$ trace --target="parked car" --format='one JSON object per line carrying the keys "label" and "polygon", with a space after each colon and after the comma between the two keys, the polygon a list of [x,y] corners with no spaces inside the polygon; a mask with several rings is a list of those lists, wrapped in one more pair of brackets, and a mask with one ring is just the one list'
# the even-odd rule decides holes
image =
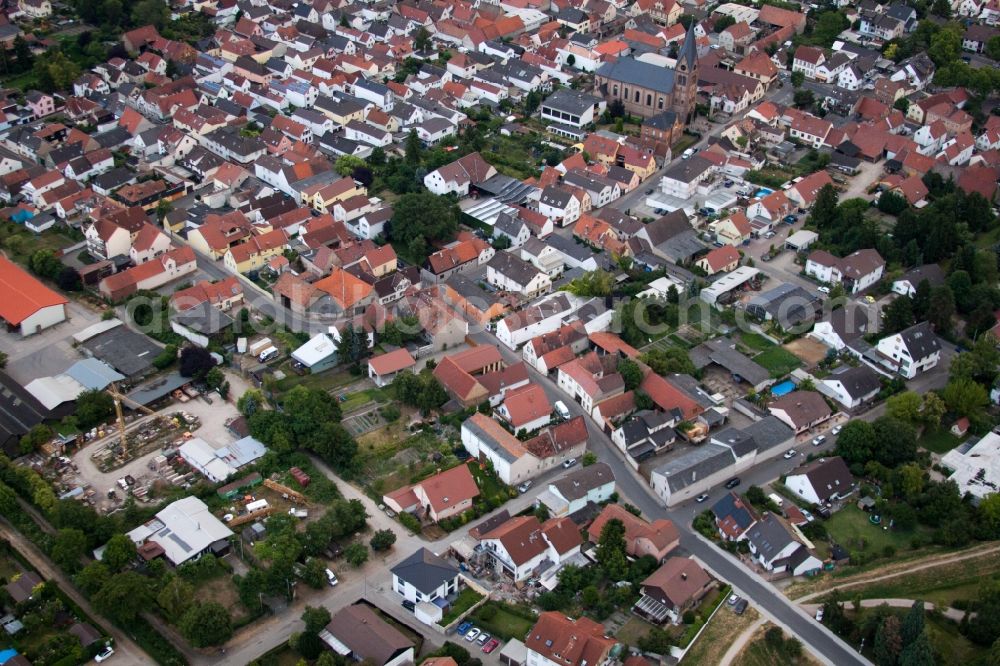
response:
{"label": "parked car", "polygon": [[526,493],[532,485],[532,481],[529,480],[524,482],[518,486],[518,491],[522,494]]}
{"label": "parked car", "polygon": [[723,185],[725,188],[730,188],[734,185],[734,181],[729,179],[725,179],[727,180],[724,180]]}
{"label": "parked car", "polygon": [[800,511],[805,519],[809,522],[814,522],[815,518],[812,514],[812,513],[805,509],[800,509]]}
{"label": "parked car", "polygon": [[647,195],[651,195],[654,191],[654,189],[652,188],[650,188],[646,190],[645,194]]}
{"label": "parked car", "polygon": [[563,462],[562,466],[567,469],[577,464],[577,460],[576,458],[572,458]]}
{"label": "parked car", "polygon": [[554,404],[554,408],[556,412],[561,418],[565,420],[570,420],[571,414],[566,405],[561,400],[557,400]]}
{"label": "parked car", "polygon": [[872,295],[868,295],[866,296],[865,297],[865,301],[870,304],[875,304],[876,300]]}
{"label": "parked car", "polygon": [[773,231],[769,231],[764,234],[764,238],[766,239],[770,239],[774,237],[775,237],[776,233]]}
{"label": "parked car", "polygon": [[739,595],[734,593],[735,594],[731,594],[728,600],[728,604],[732,606],[734,606],[741,598]]}
{"label": "parked car", "polygon": [[748,607],[748,599],[740,599],[736,604],[733,609],[734,613],[738,615],[742,615]]}
{"label": "parked car", "polygon": [[339,582],[334,572],[330,569],[326,567],[325,572],[328,582],[331,587],[335,587]]}
{"label": "parked car", "polygon": [[499,647],[500,643],[499,639],[493,638],[482,648],[482,652],[487,654],[491,653]]}
{"label": "parked car", "polygon": [[401,605],[406,609],[411,612],[415,612],[415,603],[412,601],[404,599]]}
{"label": "parked car", "polygon": [[795,449],[789,449],[782,457],[786,460],[793,458],[797,455],[797,453]]}
{"label": "parked car", "polygon": [[817,621],[822,622],[824,615],[824,609],[825,608],[821,607],[816,611],[815,618]]}
{"label": "parked car", "polygon": [[709,495],[704,493],[695,498],[697,503],[702,503],[708,500],[709,499]]}
{"label": "parked car", "polygon": [[481,632],[478,628],[474,627],[465,634],[465,640],[469,642],[474,641],[480,634]]}
{"label": "parked car", "polygon": [[484,646],[492,638],[490,634],[486,633],[482,633],[476,641],[480,646]]}
{"label": "parked car", "polygon": [[100,652],[95,656],[95,661],[99,663],[103,662],[111,658],[114,654],[114,650],[112,646],[107,646]]}
{"label": "parked car", "polygon": [[830,288],[824,285],[818,287],[817,290],[819,293],[828,294],[831,292]]}
{"label": "parked car", "polygon": [[834,435],[838,435],[841,431],[843,427],[842,425],[837,425],[831,430],[831,434]]}
{"label": "parked car", "polygon": [[793,224],[798,221],[798,217],[795,215],[793,215],[789,214],[791,215],[786,215],[783,219],[784,222],[788,224]]}
{"label": "parked car", "polygon": [[693,148],[689,148],[684,151],[681,158],[686,160],[695,154],[695,150]]}
{"label": "parked car", "polygon": [[824,443],[827,439],[825,435],[819,435],[812,440],[812,444],[815,446],[819,446]]}
{"label": "parked car", "polygon": [[739,477],[734,477],[730,479],[725,483],[725,488],[732,489],[740,485],[741,481],[740,481]]}
{"label": "parked car", "polygon": [[473,623],[469,622],[462,622],[457,629],[457,633],[463,636],[473,627]]}

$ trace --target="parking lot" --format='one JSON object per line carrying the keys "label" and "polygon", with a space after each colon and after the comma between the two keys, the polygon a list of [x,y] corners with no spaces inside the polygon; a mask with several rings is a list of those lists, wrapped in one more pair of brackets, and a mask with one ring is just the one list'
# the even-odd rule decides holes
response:
{"label": "parking lot", "polygon": [[88,308],[72,300],[66,305],[68,319],[62,323],[31,336],[22,337],[18,333],[0,332],[0,350],[8,355],[8,362],[5,369],[14,379],[23,385],[41,377],[56,375],[64,371],[75,362],[84,358],[72,347],[72,335],[100,320],[99,314]]}

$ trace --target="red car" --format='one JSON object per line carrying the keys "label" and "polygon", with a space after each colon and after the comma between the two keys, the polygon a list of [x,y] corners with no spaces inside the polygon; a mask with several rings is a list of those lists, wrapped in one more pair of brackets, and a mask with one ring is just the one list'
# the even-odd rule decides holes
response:
{"label": "red car", "polygon": [[500,645],[500,641],[494,638],[487,642],[482,649],[482,652],[488,654],[493,652]]}

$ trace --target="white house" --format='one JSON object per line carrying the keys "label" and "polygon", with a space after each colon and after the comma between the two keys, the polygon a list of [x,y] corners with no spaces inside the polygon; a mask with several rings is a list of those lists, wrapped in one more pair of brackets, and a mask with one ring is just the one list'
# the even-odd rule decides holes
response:
{"label": "white house", "polygon": [[899,333],[885,337],[877,342],[876,349],[881,356],[883,365],[892,369],[905,378],[911,379],[922,373],[935,367],[940,359],[941,349],[938,339],[927,322],[921,322]]}
{"label": "white house", "polygon": [[550,515],[556,517],[572,515],[592,503],[598,505],[609,500],[615,491],[615,477],[610,467],[605,463],[598,462],[586,467],[580,467],[565,476],[550,483],[546,489],[538,495],[538,501],[546,505]]}
{"label": "white house", "polygon": [[579,530],[569,518],[555,518],[542,523],[534,515],[514,517],[482,536],[481,543],[484,552],[498,574],[519,582],[533,576],[539,576],[551,567],[557,567],[578,553],[582,542]]}
{"label": "white house", "polygon": [[772,514],[766,513],[747,532],[747,540],[752,558],[767,571],[773,573],[787,572],[797,576],[812,571],[818,571],[822,566],[822,562],[808,551],[804,545],[794,538],[787,528]]}
{"label": "white house", "polygon": [[558,292],[549,296],[543,301],[507,316],[496,324],[496,335],[499,340],[511,349],[516,349],[522,344],[539,335],[557,330],[563,325],[565,319],[571,316],[580,306],[579,300],[565,292]]}
{"label": "white house", "polygon": [[23,338],[66,320],[66,298],[48,287],[5,257],[0,255],[0,288],[7,297],[0,300],[0,318],[9,330],[18,330]]}
{"label": "white house", "polygon": [[458,593],[460,580],[459,570],[447,561],[425,548],[420,548],[391,569],[393,590],[405,599],[415,603],[425,602],[431,603],[438,599],[445,599]]}
{"label": "white house", "polygon": [[551,291],[552,285],[551,278],[533,265],[510,252],[497,252],[487,265],[487,271],[486,278],[488,283],[495,286],[504,291],[515,293],[526,299],[531,299]]}
{"label": "white house", "polygon": [[857,294],[872,286],[880,280],[884,272],[885,262],[875,249],[861,249],[841,259],[823,250],[816,250],[808,256],[805,268],[806,274],[822,282],[830,284],[842,284],[848,294]]}
{"label": "white house", "polygon": [[811,504],[822,504],[828,501],[841,499],[851,494],[856,486],[855,480],[843,459],[839,457],[831,457],[814,461],[805,467],[786,477],[785,485],[798,497]]}
{"label": "white house", "polygon": [[572,192],[558,186],[549,186],[542,190],[538,203],[538,211],[543,215],[554,220],[560,226],[567,226],[577,221],[583,211],[583,202]]}
{"label": "white house", "polygon": [[817,390],[835,400],[848,409],[854,409],[874,399],[882,389],[878,374],[867,365],[863,364],[822,379],[817,385]]}

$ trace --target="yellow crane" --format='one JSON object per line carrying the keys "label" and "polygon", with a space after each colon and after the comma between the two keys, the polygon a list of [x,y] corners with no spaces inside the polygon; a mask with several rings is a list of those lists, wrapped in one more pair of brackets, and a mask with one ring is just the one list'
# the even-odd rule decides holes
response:
{"label": "yellow crane", "polygon": [[105,391],[113,397],[123,456],[127,451],[127,443],[125,423],[122,408],[122,403],[125,402],[135,409],[142,411],[148,415],[153,415],[156,413],[144,406],[130,399],[119,391],[116,381],[111,383]]}

